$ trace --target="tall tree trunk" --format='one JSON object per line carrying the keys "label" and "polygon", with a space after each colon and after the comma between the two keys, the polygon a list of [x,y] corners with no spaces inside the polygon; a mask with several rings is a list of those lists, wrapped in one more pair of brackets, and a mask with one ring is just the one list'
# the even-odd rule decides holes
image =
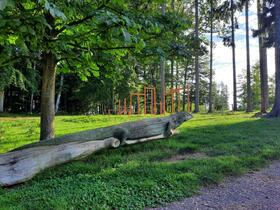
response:
{"label": "tall tree trunk", "polygon": [[160,98],[162,105],[163,112],[165,112],[165,60],[163,56],[161,56],[160,65]]}
{"label": "tall tree trunk", "polygon": [[252,95],[251,82],[251,78],[250,61],[250,55],[249,30],[249,0],[246,0],[245,5],[245,10],[246,28],[246,48],[247,66],[247,107],[246,111],[248,112],[252,112],[253,111],[252,102]]}
{"label": "tall tree trunk", "polygon": [[143,79],[145,82],[147,78],[146,71],[146,66],[144,66],[143,69]]}
{"label": "tall tree trunk", "polygon": [[4,91],[3,90],[1,91],[0,89],[0,112],[4,112]]}
{"label": "tall tree trunk", "polygon": [[174,85],[174,59],[172,56],[171,61],[171,89],[173,89]]}
{"label": "tall tree trunk", "polygon": [[[179,64],[180,63],[176,62],[176,89],[180,88],[179,87]],[[179,94],[177,92],[176,95],[176,101],[177,105],[176,110],[178,110],[178,109],[179,101],[178,103],[179,98]]]}
{"label": "tall tree trunk", "polygon": [[211,113],[213,112],[212,95],[212,89],[213,81],[212,83],[213,77],[213,0],[211,0],[210,5],[211,3],[210,26],[210,67],[209,84],[209,107],[208,112]]}
{"label": "tall tree trunk", "polygon": [[[195,57],[195,108],[194,112],[196,113],[199,112],[199,106],[200,88],[200,80],[199,75],[200,77],[199,65],[198,50],[196,50]],[[199,21],[198,14],[199,10],[198,7],[199,3],[198,0],[195,0],[195,36],[198,41],[199,35],[198,31]]]}
{"label": "tall tree trunk", "polygon": [[31,115],[33,112],[33,100],[34,96],[33,92],[31,92],[30,99],[30,104],[29,111]]}
{"label": "tall tree trunk", "polygon": [[[268,87],[268,78],[267,59],[267,50],[263,43],[264,43],[263,38],[264,40],[264,35],[259,35],[258,39],[259,43],[259,56],[260,68],[260,72],[261,92],[261,113],[266,113],[269,106]],[[262,26],[261,19],[261,15],[262,9],[264,6],[265,2],[261,2],[261,0],[257,0],[257,4],[258,22],[258,27],[261,28]]]}
{"label": "tall tree trunk", "polygon": [[[173,89],[174,85],[174,56],[172,56],[171,59],[171,89]],[[171,0],[171,8],[172,12],[175,12],[175,0]]]}
{"label": "tall tree trunk", "polygon": [[234,4],[233,0],[231,0],[231,30],[232,48],[232,54],[233,72],[233,111],[237,111],[237,92],[236,75],[236,65],[235,48],[235,30],[234,13]]}
{"label": "tall tree trunk", "polygon": [[184,73],[184,78],[183,93],[183,110],[185,113],[186,107],[186,93],[187,81],[187,77],[188,63],[187,63]]}
{"label": "tall tree trunk", "polygon": [[[161,56],[160,59],[160,97],[162,104],[163,113],[165,113],[165,60],[163,56]],[[162,8],[162,15],[165,16],[166,10],[166,6],[165,1],[162,5],[161,10]]]}
{"label": "tall tree trunk", "polygon": [[[171,56],[171,89],[175,88],[174,87],[174,61],[175,63],[174,59],[174,56]],[[174,14],[175,12],[175,0],[171,0],[171,10]]]}
{"label": "tall tree trunk", "polygon": [[111,101],[112,112],[114,112],[115,106],[115,95],[114,88],[114,84],[112,84],[112,91],[111,89],[112,93],[111,98],[112,96]]}
{"label": "tall tree trunk", "polygon": [[64,78],[63,74],[61,74],[59,88],[56,101],[55,108],[55,113],[57,113],[59,109],[60,102],[61,96],[63,85]]}
{"label": "tall tree trunk", "polygon": [[276,0],[275,3],[274,9],[275,15],[275,67],[276,71],[275,78],[275,96],[274,105],[272,110],[270,114],[271,117],[280,117],[280,1],[278,0]]}
{"label": "tall tree trunk", "polygon": [[40,140],[42,140],[54,138],[55,134],[54,129],[55,107],[55,87],[56,67],[57,63],[55,55],[50,52],[44,52],[42,56],[42,73],[43,71],[42,78],[41,100],[41,125]]}

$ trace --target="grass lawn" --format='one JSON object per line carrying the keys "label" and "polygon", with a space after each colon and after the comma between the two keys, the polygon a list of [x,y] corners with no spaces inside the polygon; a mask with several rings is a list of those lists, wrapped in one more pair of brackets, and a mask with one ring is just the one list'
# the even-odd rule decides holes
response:
{"label": "grass lawn", "polygon": [[[192,120],[182,125],[179,129],[180,133],[168,139],[151,142],[98,152],[85,159],[76,161],[53,168],[48,169],[24,184],[9,188],[0,188],[0,209],[117,209],[142,209],[146,207],[152,207],[193,195],[203,186],[220,182],[226,176],[239,175],[249,170],[253,170],[263,166],[271,160],[280,158],[280,120],[251,118],[252,114],[236,113],[227,113],[223,114],[205,114],[195,115]],[[39,136],[39,117],[30,117],[0,116],[0,154],[16,147],[35,141]],[[144,118],[144,116],[58,116],[56,120],[56,131],[57,135],[104,126],[116,124],[122,122]],[[167,158],[180,154],[196,153],[197,152],[206,154],[205,156],[174,162],[163,161]]]}

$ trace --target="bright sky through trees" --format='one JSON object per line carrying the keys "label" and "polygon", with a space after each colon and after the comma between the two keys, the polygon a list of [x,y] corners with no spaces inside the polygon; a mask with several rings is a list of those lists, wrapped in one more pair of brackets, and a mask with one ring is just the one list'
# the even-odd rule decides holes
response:
{"label": "bright sky through trees", "polygon": [[[229,95],[229,101],[230,109],[233,101],[232,94],[233,94],[232,75],[232,71],[231,48],[223,46],[222,40],[216,35],[214,39],[215,43],[214,54],[214,64],[215,73],[214,78],[216,82],[223,82],[228,85],[230,97]],[[245,13],[243,12],[238,14],[237,14],[239,26],[239,29],[236,30],[236,57],[237,75],[241,74],[242,69],[246,69],[246,51],[245,28]],[[251,32],[250,37],[250,47],[251,61],[251,65],[254,65],[259,59],[258,38],[253,38]],[[257,29],[257,14],[256,16],[257,11],[256,2],[254,2],[249,9],[249,21],[250,27],[249,25],[250,30]],[[269,77],[275,73],[275,69],[274,48],[270,48],[272,49],[268,49],[268,69]]]}

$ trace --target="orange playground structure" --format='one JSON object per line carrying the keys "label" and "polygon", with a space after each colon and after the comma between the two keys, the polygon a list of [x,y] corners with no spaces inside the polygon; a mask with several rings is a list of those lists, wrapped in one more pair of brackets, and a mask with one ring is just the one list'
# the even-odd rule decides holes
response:
{"label": "orange playground structure", "polygon": [[[144,86],[144,91],[141,93],[130,93],[129,100],[129,106],[125,97],[122,101],[119,99],[116,106],[116,109],[112,110],[113,109],[108,109],[108,114],[114,113],[120,115],[142,114],[142,112],[145,114],[165,114],[169,106],[170,112],[173,113],[175,112],[175,105],[176,103],[177,112],[181,111],[181,99],[180,95],[185,91],[187,98],[186,97],[187,105],[187,111],[190,112],[190,88],[188,84],[185,89],[181,88],[172,88],[165,92],[165,100],[157,103],[156,87],[150,87]],[[170,102],[168,107],[167,100]],[[156,109],[159,108],[159,110]]]}

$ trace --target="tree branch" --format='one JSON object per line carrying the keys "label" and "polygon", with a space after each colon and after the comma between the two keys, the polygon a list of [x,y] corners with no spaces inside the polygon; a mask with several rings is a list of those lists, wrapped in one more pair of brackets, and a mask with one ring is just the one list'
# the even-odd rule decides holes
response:
{"label": "tree branch", "polygon": [[105,6],[103,3],[101,6],[96,9],[97,10],[88,15],[78,20],[73,21],[65,25],[61,28],[57,30],[55,30],[55,32],[56,36],[60,34],[62,32],[67,28],[69,27],[78,25],[83,23],[92,18],[93,18],[96,13],[96,11],[101,9],[105,7]]}
{"label": "tree branch", "polygon": [[72,46],[78,49],[85,50],[94,50],[105,51],[110,50],[125,49],[135,49],[135,46],[124,46],[110,47],[104,48],[106,47],[92,47],[88,48],[80,46],[77,45],[72,43],[68,43],[68,45]]}

